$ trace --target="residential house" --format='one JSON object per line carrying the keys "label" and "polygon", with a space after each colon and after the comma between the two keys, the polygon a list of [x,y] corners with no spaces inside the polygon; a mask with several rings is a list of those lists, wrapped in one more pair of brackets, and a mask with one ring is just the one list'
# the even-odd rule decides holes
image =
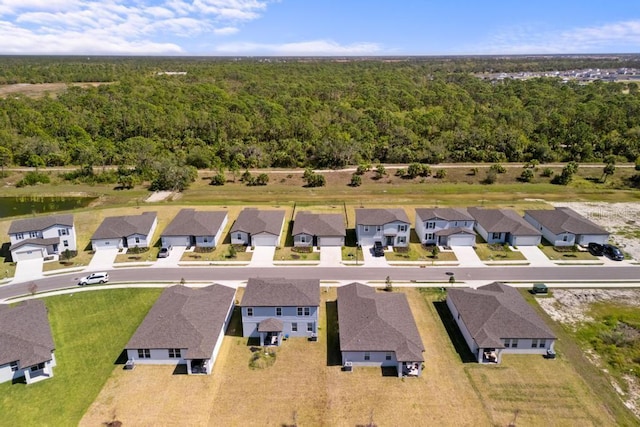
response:
{"label": "residential house", "polygon": [[216,247],[221,240],[222,234],[227,223],[227,213],[224,211],[197,211],[193,209],[182,209],[167,226],[161,235],[161,239],[162,247],[182,246],[187,247]]}
{"label": "residential house", "polygon": [[11,223],[8,232],[11,244],[10,249],[12,260],[16,262],[23,260],[50,257],[48,256],[57,255],[67,250],[77,252],[76,234],[73,219],[73,215],[67,214],[61,215],[53,215],[16,220]]}
{"label": "residential house", "polygon": [[40,300],[29,300],[13,307],[8,305],[0,304],[0,382],[15,381],[23,377],[28,384],[52,377],[56,361],[54,354],[55,347],[52,336],[45,304]]}
{"label": "residential house", "polygon": [[476,242],[476,236],[474,230],[475,219],[463,208],[416,208],[415,230],[422,244],[443,246],[447,247],[458,246],[474,246]]}
{"label": "residential house", "polygon": [[136,364],[186,364],[187,374],[210,374],[221,345],[234,308],[235,289],[215,284],[202,288],[191,288],[179,285],[166,288],[155,303],[126,346],[128,360]]}
{"label": "residential house", "polygon": [[337,288],[337,297],[340,348],[343,366],[367,366],[396,367],[398,376],[420,376],[422,369],[424,347],[405,294],[380,292],[373,288],[359,283],[354,283]]}
{"label": "residential house", "polygon": [[308,247],[313,246],[344,246],[346,233],[345,229],[344,218],[342,214],[315,214],[310,212],[302,211],[296,214],[295,220],[293,225],[292,234],[294,242],[294,246]]}
{"label": "residential house", "polygon": [[592,242],[603,244],[607,243],[610,235],[607,231],[593,222],[577,213],[569,207],[560,207],[550,210],[529,210],[525,211],[524,219],[541,232],[544,238],[554,246],[568,246],[579,245],[586,246]]}
{"label": "residential house", "polygon": [[400,208],[391,208],[387,209],[356,209],[356,233],[358,244],[362,246],[371,246],[376,242],[380,242],[385,246],[393,246],[404,247],[408,246],[410,239],[410,222],[404,210]]}
{"label": "residential house", "polygon": [[469,208],[468,211],[476,221],[475,227],[477,231],[488,244],[500,244],[507,243],[513,246],[534,246],[540,244],[542,233],[536,229],[516,212],[510,209],[497,209]]}
{"label": "residential house", "polygon": [[105,218],[91,238],[91,244],[94,251],[113,248],[131,248],[136,247],[145,248],[153,245],[151,241],[157,224],[157,216],[156,212],[145,212],[139,215],[109,217]]}
{"label": "residential house", "polygon": [[259,338],[261,346],[266,345],[280,345],[284,337],[300,337],[317,338],[320,297],[320,287],[318,279],[306,279],[292,280],[281,278],[249,278],[241,303],[243,336]]}
{"label": "residential house", "polygon": [[498,282],[474,289],[470,288],[453,288],[448,290],[446,303],[468,346],[479,363],[500,363],[503,354],[537,354],[546,355],[548,351],[552,352],[556,338],[552,331],[524,299],[518,290]]}
{"label": "residential house", "polygon": [[232,244],[240,244],[250,246],[278,246],[279,241],[284,223],[285,214],[285,210],[261,210],[254,208],[246,208],[241,211],[230,231]]}

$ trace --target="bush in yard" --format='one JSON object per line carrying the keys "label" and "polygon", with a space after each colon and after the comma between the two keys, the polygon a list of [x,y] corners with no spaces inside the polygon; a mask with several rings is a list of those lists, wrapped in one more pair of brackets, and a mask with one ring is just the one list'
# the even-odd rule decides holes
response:
{"label": "bush in yard", "polygon": [[23,178],[15,185],[18,187],[33,186],[40,183],[45,184],[50,182],[49,176],[43,173],[37,172],[27,172]]}
{"label": "bush in yard", "polygon": [[485,178],[482,182],[485,184],[489,184],[487,185],[494,184],[497,180],[497,173],[493,170],[488,170]]}
{"label": "bush in yard", "polygon": [[213,176],[212,176],[211,180],[210,185],[219,186],[221,186],[225,184],[226,180],[225,176],[222,174],[220,173]]}
{"label": "bush in yard", "polygon": [[351,180],[349,186],[353,187],[357,187],[361,185],[362,181],[362,177],[356,173],[354,173],[351,178]]}
{"label": "bush in yard", "polygon": [[443,179],[446,177],[447,173],[447,171],[443,169],[440,169],[436,172],[435,177],[435,178],[439,179]]}
{"label": "bush in yard", "polygon": [[263,369],[271,366],[275,363],[276,359],[276,353],[272,350],[267,350],[259,349],[252,354],[250,359],[249,366],[252,369]]}
{"label": "bush in yard", "polygon": [[496,163],[496,164],[491,165],[490,169],[491,171],[495,171],[496,173],[501,174],[506,173],[506,168],[502,165],[500,163]]}
{"label": "bush in yard", "polygon": [[551,177],[554,175],[554,171],[551,168],[547,167],[545,168],[544,168],[541,174],[542,177]]}
{"label": "bush in yard", "polygon": [[520,181],[525,182],[529,182],[533,179],[534,175],[534,173],[532,169],[531,169],[528,168],[523,170],[519,179]]}

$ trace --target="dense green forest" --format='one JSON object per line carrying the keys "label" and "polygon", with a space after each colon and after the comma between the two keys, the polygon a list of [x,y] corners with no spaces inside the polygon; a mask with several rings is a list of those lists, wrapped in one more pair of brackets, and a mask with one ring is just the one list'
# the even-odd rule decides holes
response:
{"label": "dense green forest", "polygon": [[[56,96],[30,97],[14,94],[0,99],[0,160],[4,166],[127,165],[150,171],[159,161],[164,169],[190,165],[196,168],[239,169],[258,167],[338,167],[365,162],[399,163],[560,161],[595,162],[613,155],[620,161],[634,161],[640,154],[640,93],[637,83],[567,83],[551,78],[492,81],[480,79],[473,73],[589,68],[640,67],[640,57],[523,57],[497,58],[483,57],[355,59],[271,58],[235,59],[205,58],[92,58],[0,57],[0,84],[58,82],[105,82],[93,88],[71,87]],[[187,73],[168,76],[165,71]]]}

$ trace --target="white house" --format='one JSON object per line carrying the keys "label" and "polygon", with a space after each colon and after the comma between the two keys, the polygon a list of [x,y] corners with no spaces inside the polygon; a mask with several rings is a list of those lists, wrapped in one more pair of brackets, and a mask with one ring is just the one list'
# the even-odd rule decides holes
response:
{"label": "white house", "polygon": [[54,354],[55,348],[48,319],[47,310],[44,303],[40,300],[28,300],[14,307],[8,305],[0,304],[0,382],[15,381],[23,377],[27,384],[53,377],[53,367],[57,366]]}
{"label": "white house", "polygon": [[385,246],[392,246],[405,247],[409,245],[410,237],[410,222],[404,210],[400,208],[392,208],[388,209],[356,209],[356,233],[358,244],[362,246],[371,246],[376,242],[380,242]]}
{"label": "white house", "polygon": [[430,244],[447,247],[458,246],[475,246],[476,235],[474,231],[475,220],[464,208],[416,208],[415,230],[422,244]]}
{"label": "white house", "polygon": [[64,215],[54,215],[17,220],[13,221],[10,226],[8,232],[11,244],[10,251],[14,262],[29,259],[44,258],[53,255],[58,255],[67,250],[77,252],[76,234],[72,215],[66,214]]}
{"label": "white house", "polygon": [[260,210],[253,208],[245,208],[241,212],[230,230],[232,244],[239,244],[249,246],[278,246],[280,237],[284,224],[285,214],[285,210]]}
{"label": "white house", "polygon": [[227,223],[227,213],[223,211],[196,211],[193,209],[182,209],[167,226],[161,235],[162,247],[180,246],[191,247],[216,247],[221,240],[224,229]]}
{"label": "white house", "polygon": [[344,218],[342,214],[315,214],[310,212],[302,211],[297,213],[295,219],[292,230],[292,234],[294,242],[294,246],[306,247],[315,246],[344,246],[344,242],[346,234],[344,222]]}
{"label": "white house", "polygon": [[545,355],[553,349],[556,338],[552,331],[525,300],[516,289],[497,282],[475,289],[469,288],[453,288],[448,290],[446,303],[468,346],[478,363],[500,363],[503,354],[536,354]]}
{"label": "white house", "polygon": [[284,337],[298,337],[317,338],[320,297],[320,287],[318,279],[308,279],[290,280],[282,278],[263,279],[259,278],[249,278],[242,300],[241,305],[243,336],[248,337],[259,338],[261,346],[266,345],[280,345]]}
{"label": "white house", "polygon": [[202,288],[191,288],[184,286],[173,286],[165,289],[138,328],[126,346],[128,360],[135,364],[186,364],[188,374],[210,374],[221,345],[234,308],[235,289],[215,284]]}
{"label": "white house", "polygon": [[541,232],[544,238],[554,246],[573,246],[574,244],[585,246],[592,242],[602,244],[607,243],[610,235],[606,230],[571,209],[567,207],[559,207],[551,210],[529,210],[525,211],[524,219]]}
{"label": "white house", "polygon": [[513,246],[535,246],[541,243],[542,233],[536,229],[516,212],[510,209],[495,209],[469,208],[467,212],[476,220],[475,229],[488,244],[500,244],[507,243]]}
{"label": "white house", "polygon": [[145,248],[153,245],[152,238],[157,225],[157,216],[156,212],[145,212],[139,215],[109,217],[105,218],[91,238],[92,249],[96,251],[104,249],[121,248],[132,248],[134,247]]}

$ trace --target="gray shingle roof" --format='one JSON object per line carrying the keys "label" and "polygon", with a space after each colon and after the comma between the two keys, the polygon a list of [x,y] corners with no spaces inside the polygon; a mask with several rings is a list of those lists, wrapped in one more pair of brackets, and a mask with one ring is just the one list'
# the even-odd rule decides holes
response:
{"label": "gray shingle roof", "polygon": [[47,229],[53,226],[58,225],[73,227],[73,215],[69,214],[64,214],[62,215],[52,215],[16,220],[12,222],[8,230],[8,234],[23,233],[33,231],[39,231]]}
{"label": "gray shingle roof", "polygon": [[196,211],[193,209],[182,209],[167,226],[161,236],[214,236],[220,228],[226,217],[227,213],[223,211]]}
{"label": "gray shingle roof", "polygon": [[293,236],[300,234],[306,234],[314,236],[326,237],[333,236],[339,236],[344,237],[346,234],[344,222],[344,218],[342,214],[316,214],[309,212],[302,211],[296,215],[292,231]]}
{"label": "gray shingle roof", "polygon": [[447,297],[454,305],[458,311],[471,336],[480,348],[504,348],[503,340],[507,338],[526,339],[556,339],[555,335],[529,304],[524,299],[516,289],[495,281],[494,283],[474,289],[468,288],[459,288],[449,289]]}
{"label": "gray shingle roof", "polygon": [[260,210],[253,208],[245,208],[240,213],[230,231],[232,232],[241,231],[252,235],[264,232],[278,236],[280,235],[284,221],[285,210]]}
{"label": "gray shingle roof", "polygon": [[420,220],[424,221],[436,219],[440,219],[448,221],[474,221],[474,219],[465,208],[416,208],[415,211]]}
{"label": "gray shingle roof", "polygon": [[579,235],[587,234],[592,235],[610,235],[606,230],[571,209],[567,207],[559,207],[552,210],[528,210],[524,212],[555,234],[567,232]]}
{"label": "gray shingle roof", "polygon": [[105,239],[127,237],[136,234],[146,235],[150,230],[157,216],[156,212],[145,212],[139,215],[109,217],[105,218],[91,238],[92,240],[99,239]]}
{"label": "gray shingle roof", "polygon": [[449,228],[436,231],[435,235],[438,236],[449,236],[457,234],[463,234],[474,235],[476,234],[472,231],[466,228],[458,227],[451,227],[453,228]]}
{"label": "gray shingle roof", "polygon": [[269,318],[262,321],[258,324],[258,332],[283,332],[283,322],[280,320],[272,318]]}
{"label": "gray shingle roof", "polygon": [[249,278],[241,303],[242,306],[268,307],[287,306],[319,306],[320,300],[320,285],[318,279],[308,279],[292,280],[281,278]]}
{"label": "gray shingle roof", "polygon": [[0,366],[17,360],[21,369],[51,360],[51,354],[55,349],[45,305],[41,300],[30,300],[13,307],[0,304]]}
{"label": "gray shingle roof", "polygon": [[210,358],[235,295],[235,289],[215,284],[202,288],[191,288],[178,285],[165,289],[138,328],[126,346],[125,349],[164,349],[173,348],[188,349],[184,357],[188,359],[205,359]]}
{"label": "gray shingle roof", "polygon": [[425,349],[406,298],[405,294],[399,293],[379,293],[373,288],[357,283],[353,283],[338,288],[338,297],[337,301],[341,351],[376,351],[395,352],[397,360],[403,362],[414,362],[425,361],[422,354]]}
{"label": "gray shingle roof", "polygon": [[474,207],[467,210],[488,233],[499,232],[509,233],[515,236],[541,236],[541,232],[537,230],[530,224],[526,221],[516,212],[510,209],[483,209]]}
{"label": "gray shingle roof", "polygon": [[356,209],[356,225],[382,225],[397,221],[404,222],[409,224],[409,220],[404,209],[398,208],[392,208],[388,209]]}
{"label": "gray shingle roof", "polygon": [[42,246],[48,246],[60,243],[60,237],[54,237],[52,238],[36,238],[23,240],[12,245],[11,244],[10,251],[15,250],[27,245]]}

